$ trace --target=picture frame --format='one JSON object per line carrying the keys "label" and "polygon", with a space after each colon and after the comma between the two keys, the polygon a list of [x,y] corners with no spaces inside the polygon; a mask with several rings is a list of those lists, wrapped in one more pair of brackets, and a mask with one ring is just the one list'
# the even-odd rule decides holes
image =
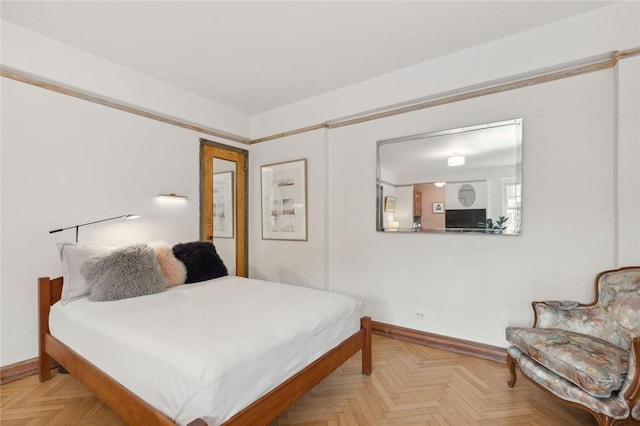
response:
{"label": "picture frame", "polygon": [[291,161],[265,165],[261,167],[262,239],[307,241],[307,159],[300,159]]}
{"label": "picture frame", "polygon": [[213,173],[213,234],[214,238],[234,238],[234,201],[233,203],[234,186],[233,171]]}
{"label": "picture frame", "polygon": [[386,196],[384,200],[384,211],[387,212],[394,213],[396,210],[396,197],[392,196]]}
{"label": "picture frame", "polygon": [[445,212],[444,203],[442,202],[436,202],[432,203],[432,213],[437,214],[444,214]]}

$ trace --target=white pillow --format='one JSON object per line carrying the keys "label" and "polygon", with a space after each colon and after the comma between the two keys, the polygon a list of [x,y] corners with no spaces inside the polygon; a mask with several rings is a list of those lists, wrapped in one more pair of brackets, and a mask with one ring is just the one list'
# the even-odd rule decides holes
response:
{"label": "white pillow", "polygon": [[61,299],[61,304],[66,304],[82,297],[86,297],[89,293],[89,286],[87,282],[80,272],[81,266],[85,260],[90,257],[107,253],[114,249],[114,247],[98,246],[82,245],[75,243],[57,243],[62,265],[63,287]]}

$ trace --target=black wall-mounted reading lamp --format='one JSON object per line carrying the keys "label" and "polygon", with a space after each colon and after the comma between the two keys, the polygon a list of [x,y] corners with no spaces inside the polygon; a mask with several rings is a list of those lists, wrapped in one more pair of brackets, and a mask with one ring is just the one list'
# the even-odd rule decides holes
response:
{"label": "black wall-mounted reading lamp", "polygon": [[76,225],[64,228],[57,229],[49,231],[50,235],[51,234],[59,232],[66,230],[75,228],[76,232],[76,242],[78,242],[79,227],[103,222],[118,219],[136,219],[141,216],[134,214],[127,214],[123,215],[109,218],[95,221]]}

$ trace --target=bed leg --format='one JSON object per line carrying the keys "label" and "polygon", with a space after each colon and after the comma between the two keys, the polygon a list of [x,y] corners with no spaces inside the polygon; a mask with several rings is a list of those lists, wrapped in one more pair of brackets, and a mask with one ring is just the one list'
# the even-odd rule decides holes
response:
{"label": "bed leg", "polygon": [[363,329],[365,333],[365,340],[364,345],[362,349],[362,374],[369,376],[372,372],[372,345],[371,338],[372,334],[371,323],[371,317],[362,317],[361,320],[361,329]]}
{"label": "bed leg", "polygon": [[39,378],[41,382],[51,379],[52,359],[46,351],[45,348],[45,339],[46,335],[49,331],[48,318],[50,307],[51,294],[50,279],[46,277],[38,279],[39,303],[39,337],[38,341],[39,345],[39,359],[38,364],[39,374]]}
{"label": "bed leg", "polygon": [[48,381],[52,376],[52,372],[51,367],[52,359],[49,355],[41,353],[39,357],[39,378],[40,382]]}

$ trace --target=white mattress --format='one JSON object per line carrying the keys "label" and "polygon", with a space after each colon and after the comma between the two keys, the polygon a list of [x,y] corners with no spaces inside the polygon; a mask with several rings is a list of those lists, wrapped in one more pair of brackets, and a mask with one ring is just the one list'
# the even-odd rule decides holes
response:
{"label": "white mattress", "polygon": [[162,293],[112,302],[89,302],[85,297],[63,306],[58,302],[50,309],[50,333],[178,424],[185,424],[200,416],[213,425],[219,424],[244,408],[360,329],[360,302],[349,296],[294,286],[236,277],[224,277],[199,283],[178,286]]}

